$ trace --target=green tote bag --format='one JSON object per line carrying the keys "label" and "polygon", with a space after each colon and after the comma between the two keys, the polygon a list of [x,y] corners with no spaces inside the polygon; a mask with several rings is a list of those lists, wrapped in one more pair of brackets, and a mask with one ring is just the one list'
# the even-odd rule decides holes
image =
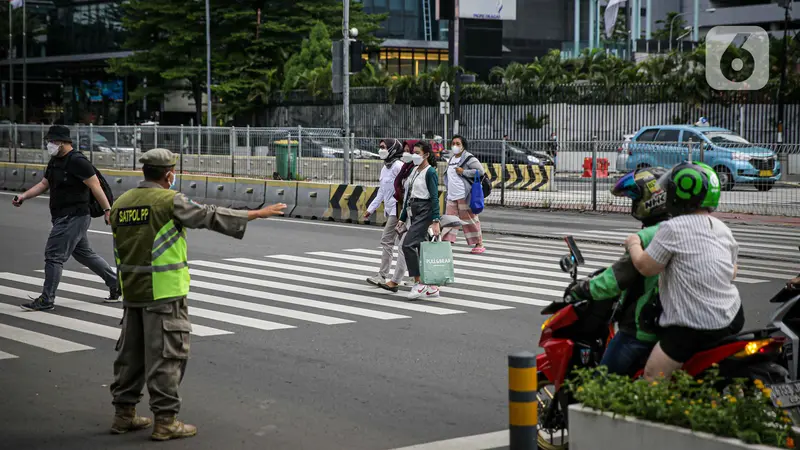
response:
{"label": "green tote bag", "polygon": [[421,283],[428,285],[441,286],[454,283],[454,269],[453,254],[450,242],[433,241],[435,242],[422,242],[420,248],[420,267]]}

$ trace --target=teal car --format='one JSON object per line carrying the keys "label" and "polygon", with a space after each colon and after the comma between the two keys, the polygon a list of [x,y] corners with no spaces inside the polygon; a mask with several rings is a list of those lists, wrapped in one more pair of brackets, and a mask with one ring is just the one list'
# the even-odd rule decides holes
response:
{"label": "teal car", "polygon": [[725,128],[701,126],[673,125],[644,127],[635,134],[628,146],[628,157],[625,164],[626,170],[631,171],[638,168],[658,166],[669,168],[689,158],[690,150],[694,161],[701,160],[715,169],[719,177],[723,190],[731,190],[736,185],[753,185],[760,191],[769,191],[781,177],[781,166],[775,153],[770,149],[754,145],[735,133]]}

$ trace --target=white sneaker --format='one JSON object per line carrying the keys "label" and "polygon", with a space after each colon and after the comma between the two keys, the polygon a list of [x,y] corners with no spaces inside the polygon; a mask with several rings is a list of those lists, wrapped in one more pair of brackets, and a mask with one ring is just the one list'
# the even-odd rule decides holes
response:
{"label": "white sneaker", "polygon": [[439,288],[435,286],[431,286],[420,284],[416,284],[412,289],[408,297],[409,300],[414,300],[422,298],[436,298],[440,296]]}
{"label": "white sneaker", "polygon": [[371,277],[366,280],[369,284],[371,284],[375,286],[379,286],[379,284],[383,283],[387,282],[386,281],[382,276],[378,275]]}

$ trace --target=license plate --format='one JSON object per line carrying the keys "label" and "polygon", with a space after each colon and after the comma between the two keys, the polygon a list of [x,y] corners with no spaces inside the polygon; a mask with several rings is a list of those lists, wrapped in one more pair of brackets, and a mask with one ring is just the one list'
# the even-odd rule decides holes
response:
{"label": "license plate", "polygon": [[771,170],[760,170],[759,172],[759,176],[762,177],[769,177],[773,176],[773,171]]}
{"label": "license plate", "polygon": [[800,406],[800,381],[793,381],[795,382],[775,384],[768,386],[772,389],[771,398],[773,403],[776,407],[780,407],[785,409]]}

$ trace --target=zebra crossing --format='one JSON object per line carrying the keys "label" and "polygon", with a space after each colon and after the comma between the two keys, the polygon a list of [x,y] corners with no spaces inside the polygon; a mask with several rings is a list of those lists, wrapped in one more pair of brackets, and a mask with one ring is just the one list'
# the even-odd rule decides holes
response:
{"label": "zebra crossing", "polygon": [[[441,298],[413,302],[406,299],[407,289],[395,294],[366,284],[366,278],[375,274],[380,263],[381,249],[376,246],[329,251],[310,251],[300,255],[282,254],[247,258],[239,257],[190,261],[192,335],[203,338],[221,339],[236,333],[258,333],[326,326],[352,326],[361,321],[390,322],[427,316],[442,319],[467,314],[493,314],[519,308],[521,314],[536,314],[540,308],[561,297],[571,278],[560,270],[559,259],[569,251],[563,241],[552,239],[531,239],[501,236],[485,241],[488,252],[474,256],[462,242],[453,246],[456,283],[441,288]],[[123,307],[100,303],[108,292],[102,280],[84,268],[77,270],[64,269],[59,287],[55,311],[27,313],[18,307],[20,303],[38,295],[44,280],[43,270],[33,270],[27,273],[0,272],[0,364],[48,353],[60,354],[112,347],[119,336]],[[797,273],[770,261],[742,259],[737,283],[752,284],[791,278]],[[587,264],[578,270],[584,276],[615,261],[623,251],[618,245],[579,244]]]}
{"label": "zebra crossing", "polygon": [[[770,258],[795,261],[800,262],[800,229],[794,229],[786,227],[737,227],[728,225],[739,245],[740,255],[745,257],[762,258]],[[618,228],[610,230],[594,230],[561,232],[562,235],[572,235],[576,238],[583,238],[622,244],[627,237],[638,230],[631,228]],[[793,266],[795,277],[800,269]],[[783,262],[780,266],[786,265]]]}

